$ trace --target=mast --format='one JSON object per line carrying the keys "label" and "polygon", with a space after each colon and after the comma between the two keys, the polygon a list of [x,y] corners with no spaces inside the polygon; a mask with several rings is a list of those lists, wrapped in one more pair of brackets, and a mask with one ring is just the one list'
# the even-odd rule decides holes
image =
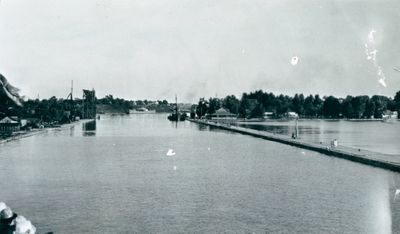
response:
{"label": "mast", "polygon": [[177,115],[178,115],[178,107],[177,100],[177,96],[175,93],[175,102],[176,106],[175,110]]}
{"label": "mast", "polygon": [[73,100],[73,80],[71,80],[71,91],[70,98],[72,102]]}

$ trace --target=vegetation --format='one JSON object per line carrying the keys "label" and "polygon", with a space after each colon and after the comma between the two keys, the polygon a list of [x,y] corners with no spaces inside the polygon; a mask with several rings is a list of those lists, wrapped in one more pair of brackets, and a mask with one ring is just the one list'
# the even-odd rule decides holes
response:
{"label": "vegetation", "polygon": [[381,118],[385,111],[400,111],[400,91],[396,93],[394,99],[388,97],[377,95],[370,97],[365,95],[361,96],[348,96],[345,98],[338,98],[333,96],[329,96],[321,98],[319,95],[310,95],[306,97],[302,94],[296,94],[292,97],[281,94],[276,96],[272,93],[265,92],[259,90],[257,91],[243,94],[240,100],[233,95],[230,95],[222,99],[214,98],[205,99],[201,98],[198,104],[193,108],[197,116],[201,117],[215,112],[218,108],[223,107],[242,118],[262,118],[265,112],[272,112],[275,118],[279,118],[283,117],[289,112],[296,112],[299,116],[307,118],[339,118],[358,119]]}
{"label": "vegetation", "polygon": [[33,125],[43,124],[43,125],[59,123],[67,123],[75,120],[75,117],[80,117],[81,119],[83,115],[82,100],[80,99],[71,100],[69,99],[58,99],[54,96],[48,99],[38,100],[39,99],[23,101],[21,106],[15,105],[14,103],[7,101],[2,103],[2,107],[0,111],[0,118],[6,116],[17,116],[24,119],[29,119]]}
{"label": "vegetation", "polygon": [[[331,96],[321,98],[319,95],[310,95],[306,97],[302,94],[296,94],[292,97],[283,94],[277,95],[260,90],[248,93],[243,93],[240,100],[232,94],[221,99],[215,98],[201,98],[197,105],[193,105],[191,109],[191,117],[196,116],[201,117],[215,113],[215,111],[222,107],[237,115],[242,118],[263,118],[266,111],[272,114],[276,118],[280,118],[285,116],[289,112],[296,112],[299,116],[309,118],[347,118],[351,119],[374,118],[381,118],[386,110],[395,111],[400,111],[400,91],[397,92],[393,98],[377,95],[370,97],[365,95],[359,96],[348,96],[345,98],[339,98]],[[48,99],[38,100],[29,100],[25,101],[18,95],[18,89],[9,84],[5,77],[0,74],[0,118],[7,116],[17,116],[20,118],[31,119],[31,123],[49,124],[56,123],[64,123],[72,121],[78,118],[91,118],[95,117],[96,105],[99,112],[105,111],[125,113],[132,109],[144,108],[158,112],[169,112],[174,108],[174,104],[170,104],[165,100],[150,101],[148,100],[139,100],[135,101],[118,98],[108,95],[100,99],[96,99],[94,90],[84,90],[84,99],[59,99],[52,97]]]}
{"label": "vegetation", "polygon": [[[309,118],[347,118],[351,119],[374,118],[381,118],[383,113],[387,110],[394,111],[400,111],[400,90],[396,93],[393,99],[388,97],[376,95],[371,97],[367,96],[348,96],[345,98],[339,98],[332,96],[320,98],[319,95],[310,95],[306,97],[302,94],[297,94],[292,97],[283,94],[277,95],[260,90],[243,94],[240,100],[235,95],[230,95],[222,99],[214,98],[205,99],[201,98],[198,104],[192,106],[192,116],[196,115],[200,117],[214,113],[218,109],[222,107],[237,115],[242,118],[262,118],[265,112],[271,112],[274,118],[279,118],[284,117],[288,112],[292,111],[298,113],[300,117]],[[31,119],[32,122],[49,124],[52,123],[64,123],[72,121],[77,117],[83,118],[83,103],[82,99],[59,99],[52,97],[48,99],[23,101],[21,106],[17,105],[13,102],[5,97],[0,97],[0,118],[7,116],[18,116],[21,118]],[[113,112],[127,112],[131,109],[137,109],[142,107],[159,112],[169,112],[173,106],[165,100],[161,101],[137,100],[138,101],[126,100],[119,98],[115,98],[111,95],[108,95],[103,98],[95,100],[98,107],[99,112],[106,110]]]}
{"label": "vegetation", "polygon": [[149,110],[154,110],[157,112],[170,112],[172,107],[166,100],[148,101],[150,100],[137,100],[135,101],[131,100],[127,100],[120,98],[115,98],[111,95],[106,95],[105,97],[97,100],[97,105],[100,105],[99,113],[104,112],[114,112],[127,113],[133,109],[145,108]]}
{"label": "vegetation", "polygon": [[[4,95],[0,95],[0,119],[6,116],[17,116],[23,119],[29,119],[31,123],[31,127],[38,127],[40,124],[45,126],[50,125],[67,123],[73,121],[78,117],[82,119],[88,117],[84,115],[84,109],[88,109],[87,102],[81,99],[58,99],[54,96],[48,99],[39,100],[39,99],[25,101],[21,99],[22,105],[18,105]],[[97,106],[97,110],[100,114],[102,112],[117,113],[126,113],[131,109],[135,109],[144,107],[150,110],[154,110],[157,112],[169,112],[172,107],[166,100],[160,101],[136,100],[138,101],[125,100],[121,98],[115,98],[111,95],[108,95],[98,100],[95,96],[94,101]]]}

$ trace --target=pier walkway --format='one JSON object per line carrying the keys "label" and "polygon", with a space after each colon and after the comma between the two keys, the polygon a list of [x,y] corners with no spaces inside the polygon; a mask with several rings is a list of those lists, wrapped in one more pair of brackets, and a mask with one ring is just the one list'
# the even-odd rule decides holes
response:
{"label": "pier walkway", "polygon": [[206,125],[238,133],[244,134],[277,142],[302,148],[337,157],[368,165],[390,170],[400,172],[400,155],[392,155],[375,152],[343,146],[331,147],[330,145],[307,142],[301,139],[293,139],[289,136],[275,134],[264,131],[255,130],[231,125],[202,120],[189,119],[190,122]]}

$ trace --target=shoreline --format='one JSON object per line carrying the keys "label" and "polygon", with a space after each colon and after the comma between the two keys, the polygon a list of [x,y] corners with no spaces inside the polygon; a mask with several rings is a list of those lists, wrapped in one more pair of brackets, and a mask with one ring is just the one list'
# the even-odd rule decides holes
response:
{"label": "shoreline", "polygon": [[398,172],[400,172],[400,155],[392,155],[375,152],[343,146],[332,147],[328,145],[308,142],[301,139],[293,139],[289,136],[275,134],[264,131],[260,131],[247,128],[224,124],[220,124],[201,120],[188,119],[190,122],[218,128],[225,130],[255,137],[288,145],[309,150],[318,152],[326,155],[344,159],[355,162],[361,163],[367,165]]}
{"label": "shoreline", "polygon": [[70,123],[64,124],[59,127],[46,128],[38,129],[34,129],[26,131],[22,131],[16,132],[16,134],[6,138],[0,140],[0,145],[9,142],[14,141],[25,138],[40,134],[41,134],[57,130],[58,129],[63,130],[72,126],[74,126],[81,123],[86,123],[92,121],[96,121],[93,119],[85,119],[77,121]]}
{"label": "shoreline", "polygon": [[28,137],[44,133],[48,131],[50,129],[48,128],[44,128],[42,129],[36,129],[25,131],[20,131],[18,132],[14,135],[5,138],[0,140],[0,144],[5,144],[5,143],[17,140]]}

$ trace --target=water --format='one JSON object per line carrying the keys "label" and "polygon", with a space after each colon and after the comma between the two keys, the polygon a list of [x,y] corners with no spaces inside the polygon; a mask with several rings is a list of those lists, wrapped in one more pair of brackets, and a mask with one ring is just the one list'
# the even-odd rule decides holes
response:
{"label": "water", "polygon": [[[355,121],[335,120],[331,121],[325,120],[299,120],[298,124],[299,128],[299,134],[301,138],[316,143],[328,143],[335,138],[341,145],[363,149],[388,154],[400,155],[400,121],[389,122],[375,121]],[[271,121],[251,123],[239,123],[239,126],[280,134],[289,135],[295,131],[295,120],[291,121]]]}
{"label": "water", "polygon": [[[187,122],[175,124],[166,121],[166,115],[131,115],[127,116],[103,116],[96,124],[84,127],[77,125],[70,129],[43,134],[0,145],[0,198],[17,211],[32,220],[41,232],[53,231],[57,233],[364,233],[400,233],[400,198],[395,198],[395,190],[400,188],[400,175],[396,173],[248,136],[217,130]],[[176,154],[172,157],[165,154],[172,148]]]}

